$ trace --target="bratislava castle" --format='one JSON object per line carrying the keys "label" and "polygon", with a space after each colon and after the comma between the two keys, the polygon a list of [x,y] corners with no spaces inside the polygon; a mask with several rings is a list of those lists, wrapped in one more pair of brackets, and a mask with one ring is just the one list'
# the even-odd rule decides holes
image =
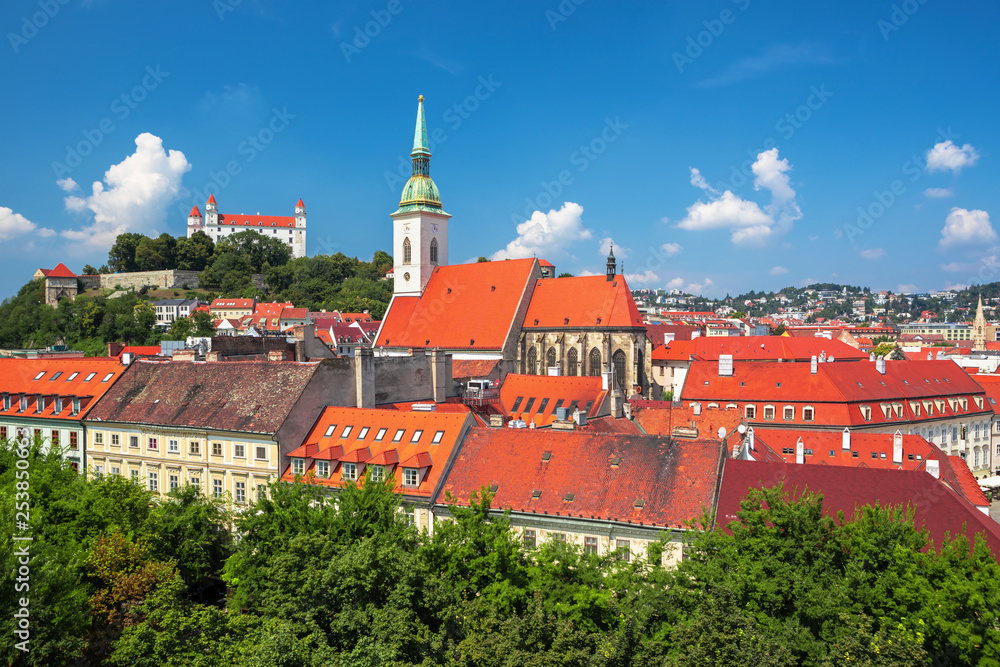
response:
{"label": "bratislava castle", "polygon": [[306,217],[305,206],[301,198],[296,202],[293,216],[271,216],[219,213],[215,195],[210,195],[206,203],[205,217],[195,205],[188,217],[187,236],[191,237],[196,231],[202,231],[216,242],[229,235],[248,230],[253,230],[265,236],[277,239],[289,245],[292,251],[292,259],[304,257],[306,248]]}

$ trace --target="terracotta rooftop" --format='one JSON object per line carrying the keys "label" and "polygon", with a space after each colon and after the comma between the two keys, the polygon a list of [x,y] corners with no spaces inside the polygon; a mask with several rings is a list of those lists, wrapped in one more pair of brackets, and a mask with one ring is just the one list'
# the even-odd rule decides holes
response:
{"label": "terracotta rooftop", "polygon": [[720,428],[724,428],[728,434],[736,430],[742,420],[740,411],[732,409],[702,407],[699,415],[693,407],[670,402],[630,400],[634,418],[647,433],[666,436],[672,432],[676,433],[689,434],[689,429],[695,429],[698,437],[716,437]]}
{"label": "terracotta rooftop", "polygon": [[837,466],[803,465],[735,460],[729,459],[725,463],[717,509],[717,524],[724,528],[734,520],[750,488],[765,488],[783,482],[785,491],[797,497],[805,490],[822,493],[824,514],[835,518],[841,510],[847,518],[854,517],[856,508],[878,502],[883,506],[909,506],[915,510],[915,525],[928,531],[935,545],[940,547],[946,534],[956,535],[963,532],[970,540],[978,533],[982,533],[995,558],[1000,557],[1000,525],[976,508],[952,488],[922,470],[891,470]]}
{"label": "terracotta rooftop", "polygon": [[467,378],[485,378],[495,371],[500,360],[496,359],[453,359],[452,364],[452,376],[454,379]]}
{"label": "terracotta rooftop", "polygon": [[286,227],[291,228],[295,227],[295,216],[273,216],[241,214],[226,214],[218,213],[218,225],[228,225],[254,227],[268,228],[279,227]]}
{"label": "terracotta rooftop", "polygon": [[383,320],[377,343],[381,347],[464,349],[482,349],[497,350],[502,347],[515,322],[518,309],[530,280],[535,279],[539,271],[536,259],[522,259],[436,267],[421,297],[394,297]]}
{"label": "terracotta rooftop", "polygon": [[602,377],[554,376],[508,374],[504,380],[500,390],[500,399],[506,415],[516,415],[528,422],[534,421],[537,426],[547,425],[556,419],[555,411],[559,407],[568,407],[570,415],[578,408],[589,416],[596,416],[603,405],[606,391],[602,389]]}
{"label": "terracotta rooftop", "polygon": [[49,271],[46,275],[47,278],[72,278],[77,276],[64,264],[59,262],[56,267]]}
{"label": "terracotta rooftop", "polygon": [[284,422],[318,368],[318,363],[249,361],[203,362],[148,361],[141,359],[132,363],[116,384],[91,410],[88,419],[109,422],[125,422],[273,434]]}
{"label": "terracotta rooftop", "polygon": [[[671,443],[665,438],[639,435],[627,436],[541,430],[479,428],[470,430],[443,487],[463,504],[467,504],[471,493],[495,484],[493,507],[531,513],[592,518],[666,527],[683,527],[686,521],[698,517],[713,505],[722,461],[722,448],[718,441],[703,440]],[[435,502],[444,502],[442,493]]]}
{"label": "terracotta rooftop", "polygon": [[776,361],[780,359],[787,361],[810,361],[812,356],[819,356],[824,353],[836,361],[855,361],[868,359],[868,355],[840,341],[814,337],[804,338],[793,338],[781,336],[740,336],[732,337],[700,337],[687,341],[672,341],[663,347],[657,347],[652,354],[653,360],[687,360],[691,355],[700,360],[718,360],[720,355],[729,354],[736,360]]}
{"label": "terracotta rooftop", "polygon": [[[364,475],[366,465],[383,465],[386,475],[395,475],[398,493],[429,498],[436,491],[449,462],[465,431],[473,423],[469,412],[407,412],[395,410],[326,407],[301,446],[288,454],[288,459],[304,458],[304,474],[313,473],[313,482],[324,486],[339,487],[345,480],[342,463],[359,463],[355,472],[357,479]],[[418,485],[408,485],[401,468],[418,468]],[[329,477],[317,476],[316,461],[329,461]],[[282,480],[293,481],[295,476],[290,467],[284,471]]]}
{"label": "terracotta rooftop", "polygon": [[619,275],[609,282],[606,276],[600,275],[537,280],[524,322],[524,329],[543,328],[553,328],[560,329],[582,327],[610,327],[614,328],[643,327],[643,322],[624,277]]}
{"label": "terracotta rooftop", "polygon": [[[9,409],[4,409],[5,402],[0,401],[0,418],[11,419],[34,418],[50,418],[80,420],[94,404],[95,400],[104,395],[115,383],[126,368],[116,358],[90,358],[70,359],[0,359],[0,395],[7,395],[10,403]],[[77,415],[72,415],[72,398],[81,398],[81,410]],[[56,414],[55,397],[63,397],[64,403],[62,411]],[[45,397],[42,412],[37,411],[37,396]],[[23,395],[28,398],[27,410],[21,411],[20,399]]]}

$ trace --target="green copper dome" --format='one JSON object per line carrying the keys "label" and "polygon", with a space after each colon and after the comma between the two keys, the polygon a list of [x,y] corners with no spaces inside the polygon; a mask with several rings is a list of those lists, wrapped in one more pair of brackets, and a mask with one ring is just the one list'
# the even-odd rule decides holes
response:
{"label": "green copper dome", "polygon": [[404,187],[400,202],[400,207],[397,213],[419,210],[425,210],[443,213],[439,190],[429,175],[429,161],[431,154],[427,137],[426,124],[422,94],[418,100],[418,111],[415,130],[414,141],[411,157],[413,163],[412,170],[412,175]]}

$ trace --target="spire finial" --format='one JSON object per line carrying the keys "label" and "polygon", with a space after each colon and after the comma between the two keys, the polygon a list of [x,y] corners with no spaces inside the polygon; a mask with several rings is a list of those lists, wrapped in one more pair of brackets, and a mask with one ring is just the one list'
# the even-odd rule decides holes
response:
{"label": "spire finial", "polygon": [[410,156],[414,158],[421,157],[430,157],[431,155],[429,148],[424,108],[423,104],[424,99],[421,94],[418,98],[418,109],[415,129],[413,149]]}

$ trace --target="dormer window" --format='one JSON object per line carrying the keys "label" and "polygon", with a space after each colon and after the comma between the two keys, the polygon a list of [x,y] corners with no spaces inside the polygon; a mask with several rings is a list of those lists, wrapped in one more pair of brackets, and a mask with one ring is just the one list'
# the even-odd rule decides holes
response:
{"label": "dormer window", "polygon": [[382,482],[385,478],[385,466],[379,465],[371,465],[370,468],[370,479],[374,482]]}
{"label": "dormer window", "polygon": [[357,463],[342,463],[342,480],[357,480]]}
{"label": "dormer window", "polygon": [[403,485],[409,487],[417,487],[419,480],[419,471],[415,468],[403,468]]}
{"label": "dormer window", "polygon": [[300,475],[304,474],[304,459],[298,458],[292,458],[292,471],[294,475]]}
{"label": "dormer window", "polygon": [[44,396],[39,396],[36,400],[36,413],[41,413],[44,409]]}

